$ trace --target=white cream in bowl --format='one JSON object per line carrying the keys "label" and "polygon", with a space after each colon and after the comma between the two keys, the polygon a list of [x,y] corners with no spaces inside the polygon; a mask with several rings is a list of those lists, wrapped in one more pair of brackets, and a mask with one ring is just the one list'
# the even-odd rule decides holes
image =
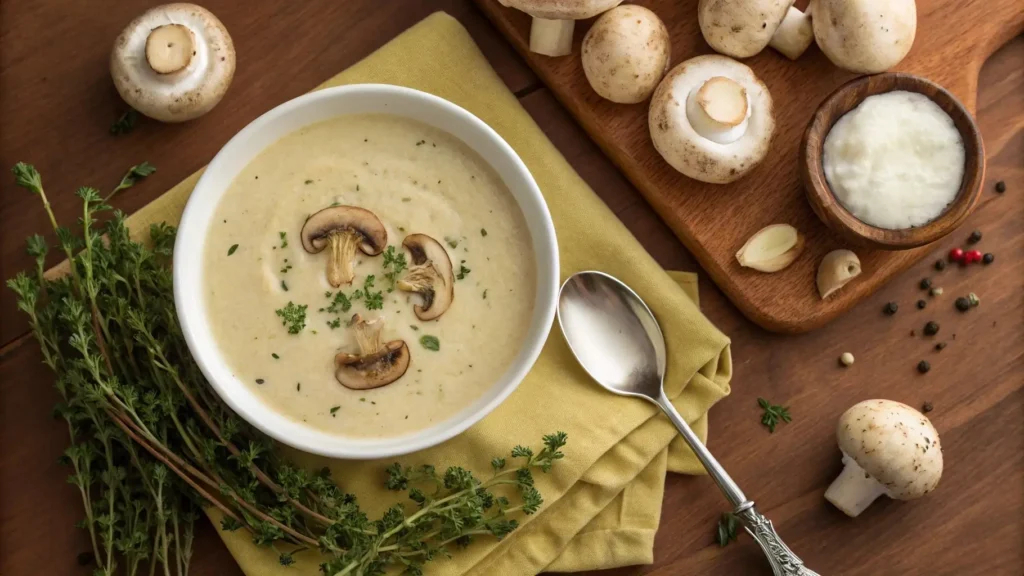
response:
{"label": "white cream in bowl", "polygon": [[957,196],[965,173],[965,148],[963,139],[950,116],[924,94],[905,91],[893,91],[871,96],[838,120],[825,137],[822,160],[825,176],[834,195],[853,216],[870,225],[887,229],[905,229],[925,224],[941,215]]}

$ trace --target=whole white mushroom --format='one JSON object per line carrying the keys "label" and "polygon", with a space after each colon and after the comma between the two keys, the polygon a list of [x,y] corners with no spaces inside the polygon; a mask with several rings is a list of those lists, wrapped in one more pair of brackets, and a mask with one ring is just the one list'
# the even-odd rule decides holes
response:
{"label": "whole white mushroom", "polygon": [[531,52],[554,57],[571,54],[575,21],[594,17],[620,4],[624,0],[498,0],[502,5],[522,11],[532,17],[529,47]]}
{"label": "whole white mushroom", "polygon": [[711,183],[727,183],[737,180],[758,164],[767,154],[775,126],[772,98],[767,88],[749,67],[728,57],[713,54],[700,56],[687,60],[673,68],[660,83],[652,98],[649,110],[649,128],[654,146],[666,161],[677,170],[690,178]]}
{"label": "whole white mushroom", "polygon": [[820,48],[835,65],[853,72],[870,74],[879,73],[894,67],[909,53],[916,35],[916,5],[914,0],[815,0],[813,24],[814,36]]}
{"label": "whole white mushroom", "polygon": [[794,0],[700,0],[698,7],[698,20],[703,37],[715,51],[736,58],[746,58],[758,54],[769,45],[792,60],[798,59],[814,40],[810,14],[793,8]]}
{"label": "whole white mushroom", "polygon": [[669,67],[670,53],[670,41],[667,28],[654,12],[644,7],[632,5],[623,5],[612,9],[600,16],[587,33],[582,43],[581,54],[583,69],[592,88],[602,97],[617,103],[637,103],[646,100],[655,89]]}
{"label": "whole white mushroom", "polygon": [[875,399],[861,402],[848,409],[840,418],[837,427],[837,442],[843,454],[844,470],[825,492],[825,498],[849,516],[856,517],[880,496],[884,495],[897,500],[908,500],[921,497],[935,489],[939,482],[944,467],[939,435],[927,417],[909,406],[895,401]]}
{"label": "whole white mushroom", "polygon": [[195,4],[176,3],[153,7],[131,22],[116,39],[111,58],[111,74],[117,90],[126,103],[146,116],[165,122],[180,122],[198,117],[210,111],[223,97],[232,81],[235,68],[235,49],[226,28],[211,12]]}

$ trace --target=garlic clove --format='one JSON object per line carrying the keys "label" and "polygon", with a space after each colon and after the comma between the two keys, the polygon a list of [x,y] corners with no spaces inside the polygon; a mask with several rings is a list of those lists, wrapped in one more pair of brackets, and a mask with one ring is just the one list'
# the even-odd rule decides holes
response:
{"label": "garlic clove", "polygon": [[736,259],[741,266],[768,273],[777,272],[787,267],[797,258],[804,248],[804,238],[793,226],[786,224],[774,224],[763,228],[750,237],[740,250],[736,254]]}
{"label": "garlic clove", "polygon": [[861,264],[856,254],[849,250],[839,249],[828,253],[823,258],[818,269],[816,281],[818,290],[822,300],[827,298],[861,273]]}

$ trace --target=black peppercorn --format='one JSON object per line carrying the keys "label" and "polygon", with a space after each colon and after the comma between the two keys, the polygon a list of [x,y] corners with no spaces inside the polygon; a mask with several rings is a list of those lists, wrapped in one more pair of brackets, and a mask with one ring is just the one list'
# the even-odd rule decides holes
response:
{"label": "black peppercorn", "polygon": [[924,334],[928,336],[932,336],[938,333],[940,328],[938,324],[933,321],[928,321],[924,327]]}
{"label": "black peppercorn", "polygon": [[930,402],[925,402],[922,407],[922,411],[923,413],[927,413],[931,412],[934,408],[932,403]]}
{"label": "black peppercorn", "polygon": [[986,253],[983,256],[982,261],[985,265],[990,264],[994,261],[994,254],[990,253]]}
{"label": "black peppercorn", "polygon": [[946,267],[946,263],[944,260],[940,259],[935,262],[934,267],[937,271],[942,271]]}
{"label": "black peppercorn", "polygon": [[972,244],[979,242],[982,238],[982,234],[980,230],[973,230],[968,239],[968,242]]}
{"label": "black peppercorn", "polygon": [[1004,181],[998,181],[995,186],[995,189],[997,193],[1004,193],[1006,190],[1006,185]]}
{"label": "black peppercorn", "polygon": [[261,378],[259,378],[255,380],[256,384],[260,385],[264,384],[265,380]]}
{"label": "black peppercorn", "polygon": [[967,312],[970,308],[970,301],[965,297],[958,297],[955,301],[955,305],[958,310],[962,312]]}
{"label": "black peppercorn", "polygon": [[930,365],[927,361],[923,360],[918,363],[917,368],[918,371],[923,374],[928,372],[930,369]]}
{"label": "black peppercorn", "polygon": [[894,315],[898,310],[898,305],[896,301],[891,301],[886,304],[883,309],[884,313],[888,315]]}
{"label": "black peppercorn", "polygon": [[926,290],[930,288],[931,288],[931,281],[929,278],[925,278],[921,280],[919,285],[922,290]]}
{"label": "black peppercorn", "polygon": [[947,345],[945,342],[940,342],[936,343],[935,348],[936,351],[940,351],[944,349]]}
{"label": "black peppercorn", "polygon": [[927,305],[926,301],[922,300],[918,300],[916,304],[918,309],[924,309]]}

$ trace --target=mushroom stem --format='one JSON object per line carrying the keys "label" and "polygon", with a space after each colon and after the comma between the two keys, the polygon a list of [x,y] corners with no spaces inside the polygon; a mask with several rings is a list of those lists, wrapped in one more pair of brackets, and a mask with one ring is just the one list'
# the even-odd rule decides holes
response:
{"label": "mushroom stem", "polygon": [[730,78],[717,76],[709,79],[688,94],[686,105],[686,114],[691,126],[701,136],[719,144],[727,144],[737,141],[746,131],[750,110],[746,90],[738,83]]}
{"label": "mushroom stem", "polygon": [[146,41],[146,60],[150,67],[158,74],[169,74],[185,69],[191,61],[194,51],[194,39],[191,31],[185,26],[178,24],[168,24],[153,29],[149,34]]}
{"label": "mushroom stem", "polygon": [[360,351],[360,355],[367,355],[375,353],[381,350],[384,346],[381,334],[384,326],[384,319],[380,317],[368,321],[364,320],[357,314],[352,318],[355,329],[355,336],[357,345]]}
{"label": "mushroom stem", "polygon": [[810,7],[807,12],[803,12],[791,6],[770,40],[769,45],[791,60],[796,60],[807,50],[814,38],[813,28],[811,20]]}
{"label": "mushroom stem", "polygon": [[880,496],[886,494],[886,488],[872,477],[851,458],[844,453],[843,458],[844,469],[826,491],[825,498],[843,512],[851,517],[856,517]]}
{"label": "mushroom stem", "polygon": [[328,260],[327,275],[328,282],[334,287],[339,287],[344,284],[350,284],[354,278],[354,258],[360,239],[359,235],[348,229],[331,231],[328,237],[330,252]]}
{"label": "mushroom stem", "polygon": [[530,51],[552,57],[563,56],[571,53],[575,20],[552,20],[534,17],[532,21],[530,36]]}

